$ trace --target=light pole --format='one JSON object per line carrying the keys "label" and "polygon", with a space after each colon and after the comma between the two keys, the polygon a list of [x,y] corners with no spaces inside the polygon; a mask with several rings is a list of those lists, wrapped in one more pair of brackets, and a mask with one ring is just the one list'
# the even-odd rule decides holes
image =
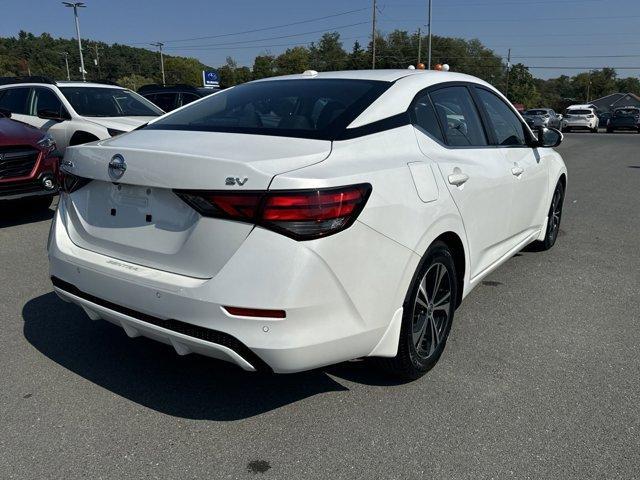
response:
{"label": "light pole", "polygon": [[373,0],[373,5],[372,28],[372,69],[375,69],[376,63],[376,17],[377,1]]}
{"label": "light pole", "polygon": [[159,48],[162,77],[162,81],[163,87],[165,84],[165,75],[163,59],[163,55],[162,48],[164,44],[161,42],[158,42],[150,44]]}
{"label": "light pole", "polygon": [[428,48],[427,69],[429,70],[431,69],[432,55],[432,30],[431,26],[432,22],[432,0],[428,0],[428,26],[427,24],[428,30]]}
{"label": "light pole", "polygon": [[68,60],[68,52],[64,51],[66,52],[60,52],[60,54],[64,57],[66,68],[67,76],[67,80],[70,80],[70,74]]}
{"label": "light pole", "polygon": [[82,46],[81,42],[79,25],[78,8],[84,8],[87,6],[82,2],[62,2],[66,7],[73,8],[74,12],[76,30],[80,57],[80,65],[82,77],[82,81],[86,81],[84,64],[83,57]]}

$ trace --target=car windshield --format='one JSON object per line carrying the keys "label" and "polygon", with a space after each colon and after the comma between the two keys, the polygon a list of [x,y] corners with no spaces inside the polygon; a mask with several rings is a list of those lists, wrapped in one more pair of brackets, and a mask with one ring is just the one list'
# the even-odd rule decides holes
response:
{"label": "car windshield", "polygon": [[585,109],[569,109],[571,110],[567,110],[566,113],[568,115],[585,115],[592,114],[593,112],[589,110]]}
{"label": "car windshield", "polygon": [[329,140],[334,138],[392,84],[388,82],[336,79],[318,79],[310,78],[302,80],[279,80],[252,82],[222,91],[148,125],[146,129],[187,130],[240,133],[324,139]]}
{"label": "car windshield", "polygon": [[625,109],[619,109],[615,110],[614,115],[617,116],[636,116],[640,114],[640,110],[632,108],[627,108]]}
{"label": "car windshield", "polygon": [[91,117],[111,117],[134,116],[158,116],[163,114],[163,111],[158,108],[152,103],[137,94],[125,89],[117,88],[91,87],[61,87],[59,88],[75,110],[79,115]]}
{"label": "car windshield", "polygon": [[525,115],[536,116],[547,115],[549,112],[545,110],[527,110],[525,113]]}

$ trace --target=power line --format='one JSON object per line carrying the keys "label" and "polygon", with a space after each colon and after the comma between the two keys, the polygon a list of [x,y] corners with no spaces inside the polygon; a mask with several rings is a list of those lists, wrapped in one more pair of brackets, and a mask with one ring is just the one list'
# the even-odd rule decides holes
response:
{"label": "power line", "polygon": [[265,31],[299,25],[337,17],[368,10],[368,8],[361,8],[338,13],[295,22],[267,27],[228,33],[214,35],[177,39],[163,41],[167,43],[200,40],[218,38],[230,36],[241,35]]}
{"label": "power line", "polygon": [[[640,15],[629,15],[627,16],[609,16],[607,17],[603,16],[593,17],[595,16],[587,17],[549,17],[527,18],[527,21],[573,21],[596,20],[627,19],[640,18]],[[484,23],[507,22],[517,22],[522,19],[500,19],[494,18],[492,19],[452,19],[438,20],[442,23],[456,23],[465,22]],[[384,21],[387,23],[415,23],[416,19],[389,19]]]}
{"label": "power line", "polygon": [[254,42],[288,38],[318,33],[324,33],[366,24],[370,24],[367,20],[366,22],[360,22],[312,31],[293,34],[269,37],[258,39],[245,40],[230,42],[209,44],[166,47],[174,50],[179,49],[207,50],[211,47],[217,47],[222,46],[244,44]]}

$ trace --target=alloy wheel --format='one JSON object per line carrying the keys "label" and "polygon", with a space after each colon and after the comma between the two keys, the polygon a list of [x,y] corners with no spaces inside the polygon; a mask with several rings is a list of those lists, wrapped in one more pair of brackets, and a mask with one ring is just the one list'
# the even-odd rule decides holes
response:
{"label": "alloy wheel", "polygon": [[553,243],[557,237],[559,230],[560,223],[562,211],[562,193],[561,188],[562,187],[558,186],[555,191],[553,196],[552,203],[549,216],[549,225],[548,236],[551,243]]}
{"label": "alloy wheel", "polygon": [[441,263],[434,263],[429,268],[421,280],[419,286],[414,303],[412,322],[412,338],[417,354],[424,359],[431,357],[438,348],[446,339],[447,329],[450,322],[452,310],[452,302],[451,277],[447,268]]}

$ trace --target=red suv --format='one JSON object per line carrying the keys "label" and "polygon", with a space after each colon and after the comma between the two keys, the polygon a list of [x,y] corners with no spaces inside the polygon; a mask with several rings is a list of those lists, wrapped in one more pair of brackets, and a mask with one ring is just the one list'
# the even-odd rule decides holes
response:
{"label": "red suv", "polygon": [[0,110],[0,201],[7,200],[17,200],[30,207],[47,209],[51,204],[53,197],[58,191],[59,158],[54,141],[44,132],[21,122],[10,119],[11,113]]}

